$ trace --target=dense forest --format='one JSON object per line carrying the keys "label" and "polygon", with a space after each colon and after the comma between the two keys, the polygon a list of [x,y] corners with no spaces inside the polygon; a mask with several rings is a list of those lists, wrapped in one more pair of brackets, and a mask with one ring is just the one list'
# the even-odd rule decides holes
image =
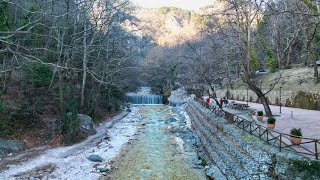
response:
{"label": "dense forest", "polygon": [[[135,29],[129,28],[136,19],[129,13],[134,9],[129,1],[113,0],[105,2],[101,1],[54,1],[31,0],[25,1],[11,0],[0,2],[0,23],[1,99],[0,108],[1,112],[0,133],[3,137],[22,134],[29,136],[41,134],[52,138],[53,134],[46,131],[45,124],[47,120],[58,118],[59,128],[57,134],[62,135],[64,143],[72,143],[77,137],[81,137],[77,130],[77,121],[74,115],[81,113],[86,114],[98,120],[104,118],[109,113],[120,111],[125,92],[135,88],[135,62],[145,47],[149,44],[149,40],[134,33]],[[43,129],[39,133],[33,129]],[[72,112],[72,116],[66,115]]]}
{"label": "dense forest", "polygon": [[[232,90],[234,82],[241,80],[255,93],[264,106],[267,116],[272,116],[266,96],[282,79],[282,69],[289,69],[297,64],[313,67],[314,84],[319,82],[318,67],[316,63],[318,57],[320,37],[319,24],[319,2],[310,0],[275,0],[271,1],[243,0],[226,0],[214,1],[212,6],[205,7],[197,11],[190,11],[172,7],[165,7],[157,9],[144,9],[134,6],[129,0],[83,0],[79,1],[4,0],[0,2],[0,88],[1,92],[0,103],[0,137],[16,136],[20,134],[52,139],[56,135],[67,145],[82,136],[77,129],[77,113],[86,114],[97,120],[102,119],[107,115],[121,110],[126,92],[133,91],[142,84],[149,84],[155,93],[169,96],[171,91],[181,86],[200,96],[206,89],[210,97],[216,99],[215,88],[223,83]],[[258,69],[279,74],[272,82],[262,82],[269,84],[268,89],[261,89],[261,83],[256,80]],[[52,133],[47,131],[46,122],[51,119],[59,122],[59,129]]]}

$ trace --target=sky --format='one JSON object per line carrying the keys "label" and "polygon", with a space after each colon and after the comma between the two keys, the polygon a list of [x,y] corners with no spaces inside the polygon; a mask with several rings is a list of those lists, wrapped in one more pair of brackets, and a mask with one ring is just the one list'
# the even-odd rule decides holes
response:
{"label": "sky", "polygon": [[139,6],[146,8],[156,8],[166,6],[172,7],[177,7],[190,10],[196,10],[200,8],[201,7],[213,4],[214,0],[130,0],[134,3]]}

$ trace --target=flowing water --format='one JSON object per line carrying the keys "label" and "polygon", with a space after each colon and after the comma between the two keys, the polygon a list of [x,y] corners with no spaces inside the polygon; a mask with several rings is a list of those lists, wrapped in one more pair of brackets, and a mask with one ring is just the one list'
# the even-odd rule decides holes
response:
{"label": "flowing water", "polygon": [[185,151],[182,139],[177,137],[177,133],[172,133],[172,128],[179,126],[178,121],[175,123],[168,123],[167,118],[174,118],[178,119],[177,114],[173,114],[170,108],[164,105],[157,106],[141,106],[140,113],[143,119],[139,123],[141,132],[131,146],[127,147],[129,151],[119,160],[118,169],[112,174],[112,179],[141,179],[146,180],[155,179],[185,180],[189,180],[207,179],[203,168],[199,167],[195,168],[193,163],[197,158],[195,151],[193,153],[189,151]]}

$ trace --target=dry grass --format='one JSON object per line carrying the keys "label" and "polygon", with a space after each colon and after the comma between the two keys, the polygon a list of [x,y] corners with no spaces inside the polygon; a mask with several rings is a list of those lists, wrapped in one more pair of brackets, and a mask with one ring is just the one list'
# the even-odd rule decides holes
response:
{"label": "dry grass", "polygon": [[[276,82],[276,79],[281,78],[279,82],[275,87],[275,89],[279,89],[281,85],[283,91],[294,91],[315,92],[319,92],[320,88],[320,84],[316,84],[316,80],[313,76],[313,68],[303,67],[305,68],[295,68],[282,70],[278,72],[275,73],[271,73],[263,75],[257,75],[256,80],[261,86],[264,90],[268,89],[272,84]],[[246,89],[246,85],[237,79],[234,84],[234,88],[237,89]]]}

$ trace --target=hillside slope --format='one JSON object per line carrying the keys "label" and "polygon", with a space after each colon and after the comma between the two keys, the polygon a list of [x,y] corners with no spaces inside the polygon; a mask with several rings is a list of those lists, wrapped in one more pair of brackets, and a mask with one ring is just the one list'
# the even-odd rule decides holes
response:
{"label": "hillside slope", "polygon": [[[267,95],[268,98],[271,104],[279,104],[281,100],[282,105],[310,109],[315,109],[320,110],[320,85],[317,81],[313,76],[313,69],[306,67],[297,67],[295,68],[282,70],[278,72],[274,73],[270,73],[262,75],[257,75],[256,80],[264,92],[267,92],[272,84],[275,83],[278,78],[281,78],[276,85]],[[239,79],[235,79],[229,89],[230,93],[229,99],[248,100],[254,102],[258,102],[257,97],[249,88],[247,98],[247,86]],[[227,86],[225,81],[221,88],[217,92],[218,97],[225,97],[227,89],[226,86]],[[281,99],[280,97],[280,86],[281,88]]]}

